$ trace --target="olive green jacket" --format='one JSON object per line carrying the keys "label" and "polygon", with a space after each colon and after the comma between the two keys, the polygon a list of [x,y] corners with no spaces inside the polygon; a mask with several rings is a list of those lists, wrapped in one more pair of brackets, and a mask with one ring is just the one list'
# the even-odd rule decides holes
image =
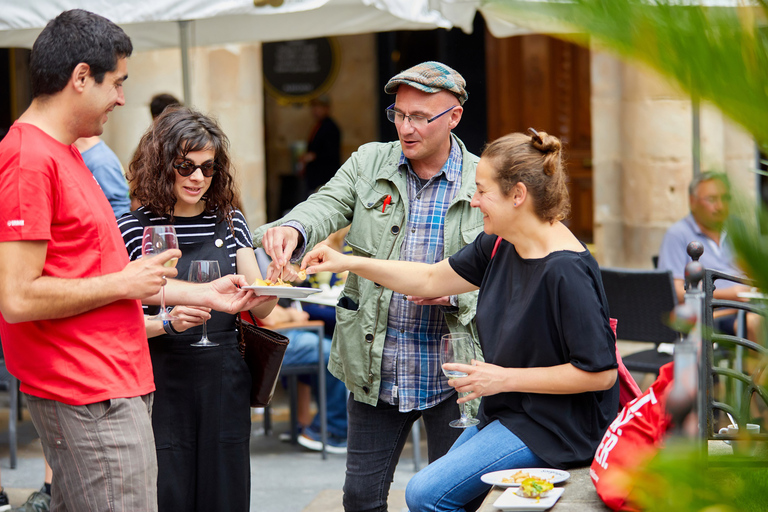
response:
{"label": "olive green jacket", "polygon": [[[299,221],[306,231],[306,247],[310,248],[338,230],[352,223],[346,241],[355,256],[397,260],[404,239],[408,205],[406,170],[398,167],[401,151],[399,142],[364,144],[350,157],[328,183],[280,220],[261,227],[254,234],[254,243],[259,246],[266,230],[289,221]],[[375,405],[379,395],[382,355],[386,333],[388,310],[393,291],[350,273],[336,309],[337,320],[329,364],[330,372],[345,383],[357,401]],[[444,256],[450,256],[474,240],[483,229],[482,213],[469,205],[475,190],[475,173],[478,157],[468,152],[459,139],[454,137],[461,147],[463,158],[461,186],[447,212],[444,224]],[[458,308],[445,308],[445,318],[451,332],[470,332],[480,352],[475,321],[477,291],[458,295]],[[384,209],[384,199],[391,195],[391,203]]]}

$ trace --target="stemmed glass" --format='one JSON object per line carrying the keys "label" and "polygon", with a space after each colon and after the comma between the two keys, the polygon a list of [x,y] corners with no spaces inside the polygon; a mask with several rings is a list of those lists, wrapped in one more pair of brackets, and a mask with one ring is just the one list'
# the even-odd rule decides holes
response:
{"label": "stemmed glass", "polygon": [[[156,226],[145,226],[142,239],[142,256],[153,256],[161,253],[167,250],[178,248],[178,241],[174,226],[170,225],[160,225]],[[156,315],[148,318],[151,320],[158,320],[167,321],[176,320],[177,318],[169,314],[165,307],[165,300],[164,293],[165,281],[161,289],[161,303],[160,312]],[[176,257],[163,264],[167,267],[175,267],[178,261]]]}
{"label": "stemmed glass", "polygon": [[[192,282],[201,283],[211,282],[221,277],[221,275],[218,261],[214,260],[193,260],[190,265],[188,280]],[[204,321],[202,339],[189,345],[196,347],[205,347],[218,346],[219,344],[209,340],[207,336],[207,322]]]}
{"label": "stemmed glass", "polygon": [[[475,360],[475,347],[474,342],[469,334],[463,333],[450,333],[442,336],[441,341],[440,357],[441,367],[447,363],[457,363],[471,365],[474,358]],[[468,417],[467,412],[466,403],[459,404],[461,416],[459,419],[450,422],[449,426],[456,428],[464,428],[476,425],[480,422],[475,418]],[[455,370],[446,371],[443,367],[443,372],[449,379],[466,377],[468,373]],[[466,396],[467,392],[459,395]]]}

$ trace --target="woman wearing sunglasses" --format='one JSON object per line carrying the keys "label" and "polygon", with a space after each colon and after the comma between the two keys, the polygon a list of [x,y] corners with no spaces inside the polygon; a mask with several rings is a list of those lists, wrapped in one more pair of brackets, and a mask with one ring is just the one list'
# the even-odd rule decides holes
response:
{"label": "woman wearing sunglasses", "polygon": [[[234,315],[178,305],[171,313],[179,319],[165,323],[146,321],[156,386],[152,417],[158,460],[158,502],[160,511],[248,511],[250,502],[249,440],[250,436],[249,371],[238,351]],[[134,195],[142,206],[118,221],[131,260],[141,257],[142,229],[148,225],[174,225],[182,254],[177,264],[179,279],[186,279],[191,260],[218,260],[222,275],[233,273],[244,274],[249,283],[261,277],[246,220],[238,208],[239,200],[228,151],[229,141],[214,120],[187,107],[168,107],[142,138],[129,167],[128,178]],[[250,312],[261,319],[269,313],[277,300],[266,298]],[[189,345],[201,339],[202,329],[198,324],[207,319],[208,337],[218,346],[198,347]]]}

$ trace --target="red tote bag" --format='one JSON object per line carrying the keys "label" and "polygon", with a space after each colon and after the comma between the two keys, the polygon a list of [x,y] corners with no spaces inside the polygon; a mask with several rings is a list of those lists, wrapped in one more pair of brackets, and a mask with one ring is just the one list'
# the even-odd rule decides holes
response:
{"label": "red tote bag", "polygon": [[627,405],[610,425],[596,451],[590,470],[590,476],[602,501],[613,510],[636,511],[640,510],[633,501],[633,487],[629,476],[632,470],[641,466],[656,454],[662,446],[667,432],[671,424],[671,417],[666,412],[666,400],[673,383],[674,363],[669,363],[661,367],[659,376],[647,391]]}

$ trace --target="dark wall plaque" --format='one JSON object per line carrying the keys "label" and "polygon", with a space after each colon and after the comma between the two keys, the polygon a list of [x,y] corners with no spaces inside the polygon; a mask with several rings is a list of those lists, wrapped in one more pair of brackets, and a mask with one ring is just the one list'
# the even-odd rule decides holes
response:
{"label": "dark wall plaque", "polygon": [[262,44],[265,85],[267,92],[277,97],[279,101],[292,102],[304,102],[326,92],[336,78],[339,65],[339,52],[337,42],[332,38],[313,39],[267,43]]}

